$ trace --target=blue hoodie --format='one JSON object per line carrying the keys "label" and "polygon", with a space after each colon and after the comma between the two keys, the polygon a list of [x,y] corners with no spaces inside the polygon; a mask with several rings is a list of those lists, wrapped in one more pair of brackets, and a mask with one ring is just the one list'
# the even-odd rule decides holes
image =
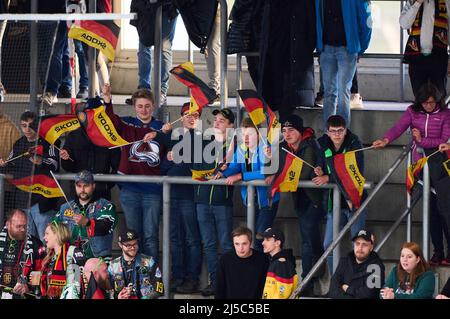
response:
{"label": "blue hoodie", "polygon": [[[372,21],[370,5],[368,0],[341,0],[342,11],[347,47],[348,53],[353,54],[357,53],[359,55],[363,54],[368,47],[370,42],[372,30]],[[316,17],[317,51],[321,52],[323,49],[323,0],[316,0]]]}

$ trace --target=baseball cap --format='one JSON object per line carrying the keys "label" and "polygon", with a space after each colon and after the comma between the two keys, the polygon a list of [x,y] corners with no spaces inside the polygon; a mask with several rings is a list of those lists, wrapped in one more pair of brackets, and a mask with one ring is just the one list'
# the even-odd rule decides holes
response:
{"label": "baseball cap", "polygon": [[261,240],[261,239],[268,238],[275,238],[275,240],[280,240],[282,244],[283,242],[284,244],[285,238],[284,234],[281,230],[273,228],[268,228],[262,233],[258,233],[256,237]]}
{"label": "baseball cap", "polygon": [[354,241],[358,238],[361,238],[372,243],[373,243],[372,237],[373,235],[370,231],[364,230],[360,230],[352,239],[352,241]]}
{"label": "baseball cap", "polygon": [[234,114],[231,110],[232,109],[226,108],[222,108],[224,109],[217,109],[212,112],[212,113],[214,116],[220,113],[222,116],[230,121],[230,123],[234,123],[235,119],[235,115]]}
{"label": "baseball cap", "polygon": [[94,178],[93,174],[89,171],[87,170],[83,170],[75,175],[75,183],[82,182],[86,183],[87,184],[93,184],[94,182]]}
{"label": "baseball cap", "polygon": [[138,240],[139,238],[137,234],[134,230],[128,228],[124,228],[119,234],[118,241],[119,239],[119,243],[123,243],[135,240]]}
{"label": "baseball cap", "polygon": [[299,131],[300,133],[303,132],[304,128],[303,126],[303,122],[302,118],[294,114],[291,114],[284,119],[281,124],[282,128],[287,127],[291,127]]}
{"label": "baseball cap", "polygon": [[[183,115],[184,113],[189,111],[190,103],[191,102],[188,102],[184,103],[181,109],[181,110],[180,114]],[[201,110],[200,108],[197,112],[200,114],[201,114]]]}

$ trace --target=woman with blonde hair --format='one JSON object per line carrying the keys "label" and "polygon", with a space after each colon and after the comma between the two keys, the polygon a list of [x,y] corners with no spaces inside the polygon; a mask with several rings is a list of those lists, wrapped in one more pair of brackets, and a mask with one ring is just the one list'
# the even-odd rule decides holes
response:
{"label": "woman with blonde hair", "polygon": [[405,242],[402,247],[399,263],[391,271],[386,281],[386,285],[384,289],[382,289],[380,295],[382,299],[429,299],[433,297],[435,285],[435,278],[433,272],[429,270],[429,265],[423,256],[422,250],[418,244],[414,242]]}
{"label": "woman with blonde hair", "polygon": [[51,299],[59,299],[64,291],[71,284],[73,284],[69,278],[74,278],[79,293],[82,281],[79,267],[84,265],[85,259],[82,250],[70,244],[71,233],[66,226],[55,221],[49,223],[45,231],[44,239],[47,249],[47,254],[42,262],[40,285],[41,297]]}

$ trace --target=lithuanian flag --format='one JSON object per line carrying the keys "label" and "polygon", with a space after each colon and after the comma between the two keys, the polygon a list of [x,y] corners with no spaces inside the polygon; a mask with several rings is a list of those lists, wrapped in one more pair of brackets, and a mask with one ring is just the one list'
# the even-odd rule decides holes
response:
{"label": "lithuanian flag", "polygon": [[16,179],[11,180],[11,183],[15,185],[19,189],[23,191],[38,194],[48,198],[62,197],[63,195],[53,178],[43,174],[28,176]]}
{"label": "lithuanian flag", "polygon": [[268,141],[271,145],[278,137],[280,132],[281,126],[277,119],[275,114],[263,99],[258,95],[256,91],[252,90],[238,90],[238,94],[239,94],[248,113],[251,119],[255,126],[259,126],[267,129],[267,133]]}
{"label": "lithuanian flag", "polygon": [[276,192],[293,192],[297,191],[299,181],[301,172],[303,165],[303,161],[296,157],[290,153],[286,153],[285,162],[282,172],[277,176],[274,183],[273,183],[271,192],[273,197]]}
{"label": "lithuanian flag", "polygon": [[120,27],[110,20],[101,21],[84,20],[86,21],[76,21],[71,27],[68,34],[69,37],[83,42],[92,47],[102,52],[110,61],[114,61],[115,51],[117,44],[120,31]]}
{"label": "lithuanian flag", "polygon": [[77,116],[80,122],[83,126],[92,143],[98,146],[103,147],[119,146],[129,143],[119,135],[112,121],[106,112],[105,107],[99,99],[92,99],[92,101],[88,102],[93,107],[78,112]]}
{"label": "lithuanian flag", "polygon": [[411,193],[417,177],[421,170],[422,170],[428,159],[428,157],[423,157],[416,162],[408,166],[406,174],[406,185],[408,193],[412,194]]}
{"label": "lithuanian flag", "polygon": [[182,64],[175,67],[170,71],[176,78],[176,79],[182,83],[190,89],[191,89],[191,95],[197,104],[200,110],[206,105],[212,102],[217,96],[214,90],[208,87],[209,86],[196,76],[194,74],[194,65],[190,62],[186,62]]}
{"label": "lithuanian flag", "polygon": [[63,134],[80,128],[80,123],[76,115],[70,115],[62,114],[60,115],[49,115],[41,117],[41,120],[38,132],[40,137],[41,137],[51,144],[54,144],[59,137]]}
{"label": "lithuanian flag", "polygon": [[351,201],[351,202],[356,210],[360,207],[362,198],[365,181],[364,177],[359,170],[356,159],[356,152],[351,151],[344,153],[338,154],[333,157],[333,162],[335,174],[337,179],[337,183],[346,199]]}
{"label": "lithuanian flag", "polygon": [[213,169],[205,170],[193,170],[191,169],[192,174],[192,178],[193,180],[202,181],[208,181],[212,176],[213,178],[216,169],[214,167]]}

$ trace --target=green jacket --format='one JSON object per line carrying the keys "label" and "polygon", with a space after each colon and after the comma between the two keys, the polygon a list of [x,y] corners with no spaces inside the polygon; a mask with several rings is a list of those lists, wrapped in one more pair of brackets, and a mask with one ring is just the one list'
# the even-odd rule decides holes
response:
{"label": "green jacket", "polygon": [[395,299],[429,299],[433,298],[434,291],[435,287],[435,277],[433,271],[427,271],[417,278],[414,287],[409,291],[405,291],[400,285],[397,275],[397,265],[391,271],[386,281],[386,287],[394,289]]}

